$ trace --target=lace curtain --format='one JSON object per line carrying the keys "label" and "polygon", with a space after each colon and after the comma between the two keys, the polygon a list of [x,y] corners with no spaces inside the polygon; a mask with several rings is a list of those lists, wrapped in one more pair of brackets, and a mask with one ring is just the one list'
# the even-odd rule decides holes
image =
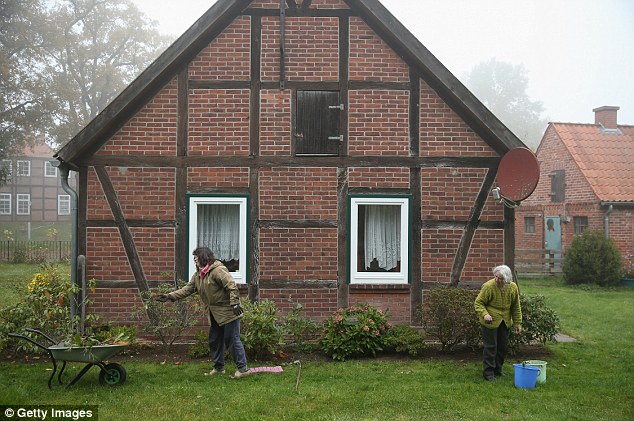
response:
{"label": "lace curtain", "polygon": [[197,207],[198,246],[208,247],[213,251],[216,258],[223,261],[239,260],[239,230],[240,226],[239,211],[239,205],[227,204],[199,204]]}
{"label": "lace curtain", "polygon": [[376,259],[381,269],[390,270],[398,266],[398,262],[401,260],[400,239],[401,232],[400,213],[400,207],[391,205],[369,205],[365,207],[365,266],[369,267],[371,262]]}

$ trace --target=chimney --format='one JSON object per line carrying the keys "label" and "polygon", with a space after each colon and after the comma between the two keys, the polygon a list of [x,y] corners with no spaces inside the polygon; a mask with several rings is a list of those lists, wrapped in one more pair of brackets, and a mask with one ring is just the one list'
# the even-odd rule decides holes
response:
{"label": "chimney", "polygon": [[600,124],[606,129],[617,129],[617,111],[621,108],[617,106],[603,106],[598,108],[592,109],[595,114],[595,124]]}

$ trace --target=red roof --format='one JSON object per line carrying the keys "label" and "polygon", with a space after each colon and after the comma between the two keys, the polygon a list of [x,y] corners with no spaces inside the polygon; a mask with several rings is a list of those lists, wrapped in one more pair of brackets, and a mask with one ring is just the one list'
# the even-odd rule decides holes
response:
{"label": "red roof", "polygon": [[572,156],[579,168],[590,184],[596,195],[601,201],[610,202],[625,202],[634,201],[634,126],[619,125],[617,130],[606,130],[599,125],[587,124],[552,123],[553,127]]}
{"label": "red roof", "polygon": [[55,153],[53,149],[44,143],[40,143],[33,145],[26,145],[23,149],[19,156],[29,157],[33,157],[52,158]]}

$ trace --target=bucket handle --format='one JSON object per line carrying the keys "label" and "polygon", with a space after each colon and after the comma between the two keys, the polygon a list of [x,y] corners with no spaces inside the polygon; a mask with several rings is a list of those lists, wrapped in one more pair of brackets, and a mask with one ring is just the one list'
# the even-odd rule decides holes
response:
{"label": "bucket handle", "polygon": [[527,365],[529,365],[530,366],[538,369],[538,377],[541,373],[541,368],[530,364],[527,364],[527,362],[529,361],[523,361],[522,364],[523,368],[524,367]]}

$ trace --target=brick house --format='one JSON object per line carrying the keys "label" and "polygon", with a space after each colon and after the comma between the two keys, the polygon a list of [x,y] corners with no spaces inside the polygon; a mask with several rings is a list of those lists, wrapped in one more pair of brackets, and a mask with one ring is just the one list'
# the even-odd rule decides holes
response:
{"label": "brick house", "polygon": [[542,176],[534,193],[516,211],[516,242],[526,249],[548,249],[565,251],[575,235],[587,229],[604,232],[606,236],[612,238],[623,255],[634,251],[634,126],[617,124],[617,107],[605,106],[594,109],[595,124],[550,123],[537,150],[537,155]]}
{"label": "brick house", "polygon": [[361,301],[389,310],[394,323],[411,323],[423,299],[423,290],[436,283],[481,282],[489,278],[492,267],[503,262],[514,265],[514,212],[495,202],[490,194],[501,156],[523,143],[486,109],[426,48],[376,0],[289,0],[284,2],[269,0],[219,0],[99,115],[56,154],[61,166],[79,172],[78,252],[86,256],[88,278],[97,279],[94,309],[114,320],[125,321],[142,293],[168,277],[187,281],[194,270],[191,252],[197,245],[208,245],[229,268],[249,299],[273,299],[283,314],[296,301],[304,306],[307,316],[321,321],[337,309]]}
{"label": "brick house", "polygon": [[[0,227],[11,231],[15,240],[24,241],[38,238],[43,240],[47,239],[47,232],[42,232],[54,227],[59,231],[59,235],[70,233],[71,198],[63,189],[58,174],[58,169],[50,164],[55,151],[43,142],[25,146],[19,154],[3,160],[1,164],[9,173],[7,183],[0,187]],[[69,180],[70,184],[75,185],[74,180]]]}

